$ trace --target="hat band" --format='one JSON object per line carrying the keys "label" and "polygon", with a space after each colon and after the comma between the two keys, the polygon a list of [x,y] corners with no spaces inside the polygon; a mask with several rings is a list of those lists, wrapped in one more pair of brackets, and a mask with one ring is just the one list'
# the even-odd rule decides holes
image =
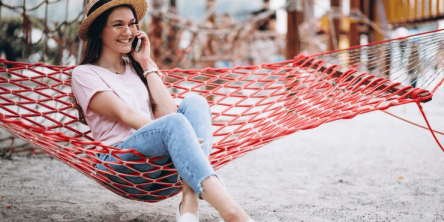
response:
{"label": "hat band", "polygon": [[105,4],[110,2],[113,0],[101,0],[97,2],[96,2],[90,9],[87,14],[88,17],[92,12],[93,12]]}

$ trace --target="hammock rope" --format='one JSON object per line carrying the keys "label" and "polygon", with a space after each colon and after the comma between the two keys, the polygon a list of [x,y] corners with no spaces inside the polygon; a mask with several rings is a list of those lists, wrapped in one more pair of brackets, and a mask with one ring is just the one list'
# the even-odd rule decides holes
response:
{"label": "hammock rope", "polygon": [[[219,169],[231,161],[282,137],[300,130],[312,129],[326,123],[342,119],[350,119],[357,115],[404,104],[431,101],[433,93],[425,89],[402,85],[385,78],[339,64],[333,64],[316,56],[298,55],[292,60],[268,64],[217,69],[213,68],[197,69],[180,69],[164,70],[165,77],[163,81],[177,104],[189,95],[200,95],[207,98],[213,115],[213,149],[210,155],[210,162],[215,169]],[[74,66],[69,67],[46,65],[42,63],[28,64],[0,59],[0,127],[13,135],[21,138],[76,169],[118,195],[131,199],[148,202],[156,202],[173,196],[180,192],[181,185],[172,161],[159,164],[165,157],[154,157],[148,158],[133,149],[124,150],[102,144],[92,138],[90,129],[78,121],[76,108],[72,102],[71,83],[71,72]],[[114,156],[119,161],[111,162],[99,160],[97,154],[108,154]],[[155,167],[148,172],[139,172],[137,166],[148,163]],[[119,157],[123,154],[137,155],[138,161],[125,161]],[[117,172],[111,167],[116,165],[124,166],[129,169],[130,173]],[[129,181],[129,177],[140,177],[146,180],[143,184],[134,184]],[[96,164],[103,164],[109,170],[98,170]],[[160,177],[150,178],[151,173],[160,173]],[[121,182],[115,182],[109,178],[118,178]],[[138,192],[128,192],[129,188]]]}
{"label": "hammock rope", "polygon": [[[416,126],[423,129],[428,130],[432,130],[429,128],[421,125],[408,120],[398,116],[385,110],[381,111],[391,116],[401,120],[408,123]],[[433,130],[433,132],[441,135],[444,135],[444,133],[443,133],[439,131]],[[425,113],[423,116],[425,117]]]}
{"label": "hammock rope", "polygon": [[435,131],[432,129],[430,124],[424,112],[423,108],[420,103],[416,102],[418,103],[416,103],[421,112],[428,127],[428,128],[430,131],[432,135],[442,151],[444,152],[444,148],[443,147],[437,138],[435,134]]}
{"label": "hammock rope", "polygon": [[[433,31],[417,34],[407,37],[392,39],[360,46],[355,46],[345,50],[339,50],[313,55],[315,58],[324,60],[332,64],[336,64],[355,69],[361,72],[366,72],[371,73],[377,76],[387,78],[395,82],[398,82],[404,85],[410,85],[412,82],[411,75],[418,77],[416,81],[418,87],[428,89],[431,85],[435,85],[435,90],[431,93],[434,93],[441,84],[443,80],[441,76],[444,71],[444,30],[435,30]],[[441,79],[440,83],[436,84],[437,79]],[[414,61],[417,65],[412,64]]]}

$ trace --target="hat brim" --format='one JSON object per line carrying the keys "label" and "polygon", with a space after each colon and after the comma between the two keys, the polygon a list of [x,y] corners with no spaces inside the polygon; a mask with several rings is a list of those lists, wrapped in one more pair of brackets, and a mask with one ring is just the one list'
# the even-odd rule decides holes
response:
{"label": "hat brim", "polygon": [[81,24],[79,28],[79,36],[81,40],[86,41],[89,39],[88,32],[90,26],[95,19],[104,12],[109,9],[120,5],[132,5],[136,13],[137,18],[139,22],[142,20],[146,13],[147,9],[147,4],[146,0],[115,0],[105,4],[97,9],[88,16],[87,17]]}

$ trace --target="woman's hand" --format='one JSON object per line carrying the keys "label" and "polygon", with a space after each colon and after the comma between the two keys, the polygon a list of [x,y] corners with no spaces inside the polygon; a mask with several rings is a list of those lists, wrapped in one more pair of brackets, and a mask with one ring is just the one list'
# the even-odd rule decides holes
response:
{"label": "woman's hand", "polygon": [[136,38],[132,41],[137,41],[136,37],[137,38],[141,39],[141,44],[140,49],[137,53],[132,47],[131,53],[132,57],[142,66],[143,70],[145,70],[151,68],[156,67],[156,65],[152,60],[150,56],[150,43],[148,37],[146,33],[142,31],[137,31],[135,37]]}

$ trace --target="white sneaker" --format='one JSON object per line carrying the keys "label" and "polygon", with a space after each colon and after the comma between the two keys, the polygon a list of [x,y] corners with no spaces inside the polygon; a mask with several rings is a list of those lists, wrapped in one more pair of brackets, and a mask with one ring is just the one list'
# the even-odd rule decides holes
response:
{"label": "white sneaker", "polygon": [[[227,222],[221,218],[220,217],[219,222]],[[249,221],[245,221],[248,222],[256,222],[252,219],[247,220]]]}
{"label": "white sneaker", "polygon": [[192,213],[185,213],[181,215],[180,212],[180,207],[181,203],[180,203],[177,208],[176,213],[176,221],[179,222],[199,222],[198,215],[196,215]]}

